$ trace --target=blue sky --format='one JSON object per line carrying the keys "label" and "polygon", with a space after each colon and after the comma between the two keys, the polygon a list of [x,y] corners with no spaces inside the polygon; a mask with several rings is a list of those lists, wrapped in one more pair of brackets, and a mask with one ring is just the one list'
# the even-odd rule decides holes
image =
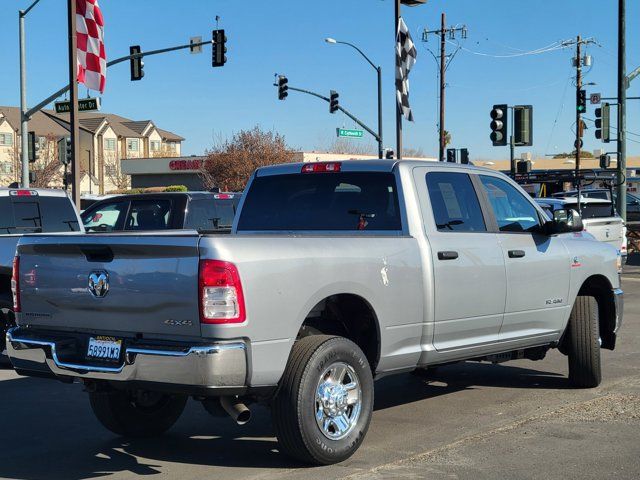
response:
{"label": "blue sky", "polygon": [[[106,90],[102,98],[103,110],[135,119],[152,119],[159,126],[185,136],[184,154],[200,154],[217,139],[256,125],[283,133],[290,147],[308,149],[327,147],[335,138],[335,127],[353,127],[353,122],[341,114],[329,115],[327,103],[291,91],[287,101],[278,101],[273,81],[275,72],[288,75],[290,85],[327,93],[331,89],[339,90],[341,104],[375,128],[376,122],[376,73],[354,51],[345,46],[324,44],[323,39],[328,36],[358,44],[383,69],[385,146],[394,147],[395,102],[393,80],[394,53],[393,6],[392,0],[325,0],[318,2],[247,0],[180,0],[101,0],[106,23],[107,56],[111,59],[127,54],[129,45],[138,44],[149,50],[188,42],[190,36],[209,38],[217,14],[228,34],[228,65],[213,70],[210,47],[198,56],[185,51],[145,59],[145,78],[138,82],[130,82],[128,62],[109,69]],[[488,115],[493,103],[534,104],[534,146],[526,149],[537,156],[573,149],[571,127],[574,117],[574,92],[571,86],[571,49],[507,58],[477,55],[466,50],[498,56],[533,50],[578,35],[596,38],[601,46],[588,47],[594,65],[585,80],[598,83],[587,90],[609,96],[616,95],[616,2],[596,0],[510,0],[430,0],[425,6],[404,9],[404,16],[418,46],[419,58],[411,74],[411,100],[416,122],[405,124],[405,147],[421,148],[426,154],[437,154],[437,87],[436,64],[426,48],[438,48],[435,39],[425,45],[420,41],[422,29],[439,27],[441,11],[446,11],[448,24],[466,24],[470,33],[448,71],[446,128],[452,133],[454,147],[469,147],[472,159],[508,158],[508,147],[491,147]],[[66,83],[66,0],[42,0],[27,18],[28,104],[33,105]],[[19,105],[17,10],[31,3],[25,0],[3,0],[0,13],[0,105]],[[640,66],[640,2],[627,1],[627,70]],[[640,101],[629,101],[627,130],[640,134]],[[628,153],[640,155],[640,136],[629,135]],[[585,135],[586,150],[602,147],[589,129]],[[633,83],[627,95],[640,96],[640,78]],[[587,117],[593,118],[593,107],[589,106]],[[374,143],[366,138],[353,143]]]}

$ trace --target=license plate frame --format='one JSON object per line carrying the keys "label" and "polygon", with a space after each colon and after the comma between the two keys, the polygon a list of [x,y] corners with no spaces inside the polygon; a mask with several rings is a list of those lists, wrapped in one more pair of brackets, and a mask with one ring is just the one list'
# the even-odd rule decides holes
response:
{"label": "license plate frame", "polygon": [[89,338],[87,345],[86,356],[87,360],[96,360],[114,363],[119,362],[121,356],[123,343],[122,339],[118,339],[114,337],[102,336],[93,336]]}

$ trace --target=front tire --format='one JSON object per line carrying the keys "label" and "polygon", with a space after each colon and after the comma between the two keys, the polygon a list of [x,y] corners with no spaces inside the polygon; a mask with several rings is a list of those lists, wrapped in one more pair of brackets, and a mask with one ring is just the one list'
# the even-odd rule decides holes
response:
{"label": "front tire", "polygon": [[158,436],[164,433],[174,425],[184,410],[188,397],[180,395],[169,395],[155,392],[141,391],[123,391],[118,390],[105,392],[89,392],[91,409],[104,427],[116,434],[127,437],[149,437]]}
{"label": "front tire", "polygon": [[305,463],[323,465],[338,463],[348,458],[358,449],[366,434],[371,420],[374,393],[372,372],[366,356],[356,344],[345,338],[322,335],[301,338],[294,344],[277,394],[272,405],[272,415],[280,447],[282,452]]}
{"label": "front tire", "polygon": [[598,307],[596,298],[588,296],[578,296],[575,303],[569,319],[568,346],[569,379],[572,385],[579,388],[590,388],[597,387],[601,381],[601,366]]}

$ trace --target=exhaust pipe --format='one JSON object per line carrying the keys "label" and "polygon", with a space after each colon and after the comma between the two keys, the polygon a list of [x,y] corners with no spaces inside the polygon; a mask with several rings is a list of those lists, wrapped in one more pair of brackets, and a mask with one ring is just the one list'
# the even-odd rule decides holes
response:
{"label": "exhaust pipe", "polygon": [[236,397],[220,397],[220,403],[223,408],[230,417],[239,425],[244,425],[249,422],[251,416],[251,412],[247,406],[243,403]]}

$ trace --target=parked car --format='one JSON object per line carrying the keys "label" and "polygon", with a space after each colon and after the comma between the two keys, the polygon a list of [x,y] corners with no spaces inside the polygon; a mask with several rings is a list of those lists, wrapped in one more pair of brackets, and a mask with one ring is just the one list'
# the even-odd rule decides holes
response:
{"label": "parked car", "polygon": [[159,230],[191,229],[198,230],[229,230],[232,225],[236,210],[241,198],[241,193],[220,193],[198,192],[172,193],[151,193],[115,196],[95,203],[80,214],[87,233],[104,232]]}
{"label": "parked car", "polygon": [[[611,200],[587,197],[582,199],[580,207],[580,211],[585,231],[589,232],[596,240],[610,244],[620,251],[621,255],[626,256],[627,252],[627,247],[626,228],[624,222],[620,216],[616,213],[615,208]],[[536,201],[540,204],[551,219],[553,218],[553,212],[557,210],[566,210],[571,209],[578,210],[577,197],[570,197],[566,198],[537,198]]]}
{"label": "parked car", "polygon": [[[640,221],[640,197],[631,193],[627,192],[626,197],[627,221]],[[580,191],[581,196],[585,198],[596,198],[610,200],[616,201],[616,194],[614,190],[613,195],[609,189],[603,189],[587,188]],[[577,189],[565,192],[559,192],[552,195],[555,198],[577,197],[578,194]]]}
{"label": "parked car", "polygon": [[554,347],[568,356],[570,383],[577,387],[596,387],[601,381],[600,348],[614,349],[623,315],[617,249],[583,233],[577,212],[556,210],[552,221],[518,185],[501,173],[475,167],[431,161],[353,161],[281,165],[258,169],[251,178],[230,235],[176,231],[139,234],[135,232],[67,236],[55,235],[24,237],[19,244],[14,275],[19,326],[9,332],[9,354],[18,374],[82,381],[98,421],[119,436],[157,436],[173,426],[191,395],[213,413],[224,410],[241,425],[250,419],[249,403],[263,401],[271,406],[280,451],[310,464],[329,464],[345,460],[357,450],[367,434],[374,403],[374,378],[464,360],[499,362],[518,358],[541,359]]}
{"label": "parked car", "polygon": [[10,283],[12,272],[12,266],[18,241],[25,234],[34,233],[71,232],[83,231],[74,205],[62,190],[31,189],[16,189],[0,188],[0,363],[8,362],[6,355],[5,333],[8,327],[14,324],[13,302]]}

